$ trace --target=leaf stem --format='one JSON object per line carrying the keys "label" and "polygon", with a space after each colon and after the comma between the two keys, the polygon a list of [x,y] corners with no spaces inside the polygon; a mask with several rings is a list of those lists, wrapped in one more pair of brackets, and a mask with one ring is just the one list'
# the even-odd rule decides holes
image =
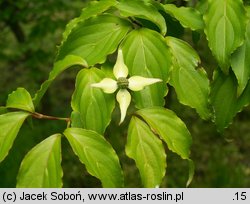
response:
{"label": "leaf stem", "polygon": [[39,119],[55,120],[62,120],[67,122],[68,124],[70,122],[70,118],[64,118],[52,116],[45,115],[40,113],[34,112],[33,114],[32,112],[32,117]]}

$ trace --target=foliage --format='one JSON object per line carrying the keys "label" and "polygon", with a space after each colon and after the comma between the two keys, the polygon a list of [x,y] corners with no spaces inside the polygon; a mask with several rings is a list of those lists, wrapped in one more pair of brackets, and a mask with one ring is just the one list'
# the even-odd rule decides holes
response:
{"label": "foliage", "polygon": [[[164,180],[167,166],[175,165],[173,160],[167,165],[167,154],[175,153],[189,163],[189,169],[187,185],[191,183],[194,173],[194,166],[191,157],[191,149],[192,139],[191,134],[184,122],[179,118],[175,112],[167,108],[169,94],[169,90],[174,90],[180,103],[194,109],[203,120],[209,120],[214,122],[219,132],[223,132],[232,122],[235,115],[250,103],[249,87],[249,60],[247,56],[249,48],[249,8],[240,0],[216,0],[202,1],[192,5],[179,7],[171,1],[137,0],[103,0],[92,1],[84,7],[80,16],[70,21],[66,27],[59,47],[54,65],[47,79],[33,96],[24,88],[19,88],[9,95],[5,107],[1,108],[0,123],[0,161],[5,159],[24,121],[31,123],[33,119],[63,120],[67,123],[66,129],[62,128],[59,132],[43,140],[29,151],[21,163],[17,179],[17,187],[62,187],[63,183],[62,178],[63,171],[61,166],[63,147],[61,143],[66,137],[74,153],[85,166],[88,173],[99,179],[103,187],[124,187],[124,175],[121,165],[121,158],[113,141],[109,141],[110,134],[115,134],[117,141],[126,133],[127,139],[121,143],[128,157],[134,160],[139,172],[144,187],[159,187]],[[71,67],[78,67],[75,88],[71,101],[71,115],[65,118],[46,115],[38,112],[41,101],[53,81],[64,71]],[[193,33],[194,45],[204,36],[217,64],[215,68],[204,69],[201,65],[202,61],[197,50],[193,48],[191,44],[175,35],[170,35],[168,31],[173,26],[181,26]],[[26,15],[10,21],[10,16],[14,11],[24,7],[33,8],[28,2],[24,1],[19,4],[11,4],[11,1],[1,1],[0,6],[9,5],[7,11],[0,17],[13,29],[17,29],[20,22],[25,21],[30,17],[29,8]],[[121,125],[118,134],[110,130],[121,113]],[[15,34],[18,41],[25,42],[24,35],[15,30]],[[121,110],[117,112],[115,98]],[[138,80],[132,86],[133,77]],[[30,36],[35,35],[31,28]],[[213,78],[208,77],[213,71]],[[59,6],[55,2],[54,9]],[[114,93],[118,88],[118,94]]]}

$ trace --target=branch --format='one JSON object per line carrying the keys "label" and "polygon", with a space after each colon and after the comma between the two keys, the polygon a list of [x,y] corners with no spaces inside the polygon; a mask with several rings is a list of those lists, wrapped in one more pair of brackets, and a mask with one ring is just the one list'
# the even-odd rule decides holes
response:
{"label": "branch", "polygon": [[44,115],[40,113],[34,112],[33,114],[32,112],[32,117],[39,119],[55,120],[62,120],[67,122],[68,123],[71,121],[70,118],[64,118],[52,116]]}

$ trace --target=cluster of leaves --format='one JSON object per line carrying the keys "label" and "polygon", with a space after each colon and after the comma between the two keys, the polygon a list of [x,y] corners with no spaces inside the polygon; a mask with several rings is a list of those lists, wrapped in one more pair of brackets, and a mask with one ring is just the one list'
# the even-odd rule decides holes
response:
{"label": "cluster of leaves", "polygon": [[[166,170],[166,154],[163,142],[167,145],[168,149],[176,153],[182,158],[188,160],[190,165],[188,184],[191,182],[194,169],[190,156],[191,136],[187,128],[180,118],[172,111],[165,108],[165,97],[168,92],[168,84],[174,88],[180,102],[195,109],[202,119],[214,121],[221,132],[229,125],[236,113],[249,103],[249,60],[247,56],[249,48],[249,10],[241,0],[217,0],[201,1],[198,5],[197,9],[189,7],[177,7],[173,4],[165,4],[150,0],[102,0],[92,2],[82,10],[82,14],[67,25],[58,53],[56,61],[48,79],[43,84],[32,99],[29,93],[24,88],[19,88],[9,95],[6,106],[1,109],[4,114],[0,115],[0,136],[0,162],[6,157],[21,126],[26,118],[30,116],[34,118],[45,118],[47,117],[34,111],[52,82],[61,72],[74,65],[79,65],[83,69],[77,74],[75,91],[71,100],[72,113],[70,119],[56,118],[68,121],[68,125],[64,132],[52,135],[33,148],[25,157],[21,165],[17,182],[17,187],[62,187],[61,152],[61,136],[65,136],[69,142],[74,152],[85,166],[89,173],[101,180],[103,187],[122,187],[124,182],[122,169],[118,157],[112,147],[104,137],[106,128],[110,123],[115,105],[114,95],[107,95],[99,89],[92,89],[91,84],[100,82],[104,78],[108,76],[112,77],[112,54],[121,49],[124,55],[124,61],[128,68],[130,76],[138,75],[143,77],[160,78],[164,82],[149,86],[140,91],[131,93],[136,110],[129,122],[126,150],[126,155],[134,160],[140,172],[142,182],[145,187],[155,187],[160,185]],[[218,66],[215,70],[211,86],[205,70],[200,65],[200,58],[196,51],[186,42],[178,38],[168,35],[168,27],[169,18],[177,20],[185,28],[190,29],[195,33],[201,35],[205,34],[210,48],[218,62]]]}

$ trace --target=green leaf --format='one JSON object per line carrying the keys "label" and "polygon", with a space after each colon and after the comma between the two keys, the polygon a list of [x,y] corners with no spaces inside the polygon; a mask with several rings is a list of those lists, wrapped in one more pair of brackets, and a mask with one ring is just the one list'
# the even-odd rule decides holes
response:
{"label": "green leaf", "polygon": [[163,17],[158,11],[150,2],[146,2],[145,0],[121,0],[116,6],[120,11],[121,15],[127,17],[136,17],[148,20],[154,23],[158,26],[161,31],[162,34],[165,35],[167,30],[166,23]]}
{"label": "green leaf", "polygon": [[106,59],[107,56],[115,51],[121,41],[130,29],[130,24],[127,20],[114,16],[106,14],[108,15],[101,15],[86,20],[78,23],[76,27],[72,30],[67,39],[59,48],[59,53],[57,59],[60,60],[66,56],[70,54],[75,55],[81,57],[86,60],[89,66],[94,65],[98,63],[103,63]]}
{"label": "green leaf", "polygon": [[232,121],[234,116],[244,107],[250,103],[250,84],[247,85],[244,91],[241,95],[237,97],[237,80],[232,72],[228,75],[223,74],[223,73],[219,71],[217,72],[216,72],[212,86],[211,95],[211,100],[214,110],[214,121],[217,127],[218,131],[222,133],[225,127],[226,129]]}
{"label": "green leaf", "polygon": [[165,11],[165,12],[169,14],[175,18],[180,22],[182,26],[186,28],[190,28],[192,30],[200,30],[204,28],[204,22],[202,18],[202,16],[199,11],[193,8],[189,7],[177,7],[173,4],[167,4],[163,6]]}
{"label": "green leaf", "polygon": [[132,31],[125,39],[121,46],[123,52],[125,63],[128,67],[130,76],[137,75],[147,77],[158,78],[162,79],[165,83],[157,83],[146,87],[142,91],[134,92],[132,93],[137,107],[141,108],[153,106],[163,106],[165,102],[164,97],[167,93],[167,88],[166,83],[169,78],[169,72],[171,65],[171,55],[163,37],[158,33],[154,31],[147,29],[144,28]]}
{"label": "green leaf", "polygon": [[81,115],[79,112],[73,111],[72,110],[71,117],[71,127],[81,128],[84,127],[84,124],[82,120]]}
{"label": "green leaf", "polygon": [[88,172],[92,175],[96,177],[101,180],[103,187],[123,187],[123,175],[118,156],[116,154],[111,145],[106,141],[104,137],[93,131],[77,128],[67,128],[64,133],[68,140],[75,153],[79,158],[81,162],[85,165]]}
{"label": "green leaf", "polygon": [[216,125],[219,132],[223,132],[224,128],[228,127],[228,126],[231,122],[235,114],[235,112],[237,101],[236,93],[237,89],[237,82],[233,74],[231,74],[227,76],[222,73],[218,71],[215,76],[215,80],[213,81],[211,93],[211,100],[214,110],[215,118],[214,116],[214,121]]}
{"label": "green leaf", "polygon": [[250,77],[250,60],[249,56],[250,50],[250,22],[249,20],[247,27],[246,34],[246,38],[243,45],[239,48],[232,54],[231,63],[232,69],[234,72],[237,78],[238,82],[238,88],[237,92],[238,96],[243,92],[247,84]]}
{"label": "green leaf", "polygon": [[8,111],[6,107],[4,106],[0,106],[0,115],[3,114],[7,113]]}
{"label": "green leaf", "polygon": [[181,119],[176,116],[175,113],[170,110],[160,107],[151,107],[153,108],[148,108],[142,109],[136,112],[136,114],[140,115],[149,125],[166,143],[167,144],[169,149],[174,152],[181,156],[184,160],[189,158],[190,148],[192,140],[191,136],[187,128]]}
{"label": "green leaf", "polygon": [[114,0],[106,0],[102,1],[92,1],[87,4],[85,8],[82,9],[82,13],[81,14],[79,17],[75,18],[68,23],[65,30],[63,34],[63,38],[62,42],[64,42],[68,37],[72,30],[76,27],[78,23],[83,21],[91,17],[98,15],[102,13],[108,9],[112,6],[114,6],[117,2]]}
{"label": "green leaf", "polygon": [[235,50],[238,47],[243,43],[245,33],[246,23],[246,18],[245,11],[242,0],[209,0],[208,7],[207,11],[204,17],[205,27],[205,31],[208,41],[209,46],[217,60],[222,70],[227,74],[230,64],[230,56]]}
{"label": "green leaf", "polygon": [[149,127],[143,122],[139,119],[135,117],[132,117],[129,127],[128,131],[128,135],[126,147],[126,153],[130,158],[134,159],[139,170],[142,180],[144,187],[152,187],[150,188],[156,187],[160,185],[165,174],[166,164],[166,156],[165,151],[163,145],[161,141],[157,136],[153,134]]}
{"label": "green leaf", "polygon": [[[114,108],[115,104],[114,94],[108,94],[104,93],[101,89],[92,87],[89,85],[100,82],[105,77],[104,73],[100,70],[95,68],[89,69],[84,69],[79,72],[77,76],[76,83],[76,87],[75,91],[73,95],[71,104],[73,111],[78,112],[80,115],[83,126],[82,128],[93,130],[101,134],[103,134],[106,128],[111,120],[111,115]],[[74,118],[72,118],[75,123]]]}
{"label": "green leaf", "polygon": [[44,140],[29,151],[23,160],[21,164],[17,179],[17,188],[56,188],[62,187],[62,176],[63,174],[61,166],[61,134],[56,134],[51,136]]}
{"label": "green leaf", "polygon": [[33,99],[33,104],[34,102],[35,108],[37,106],[47,90],[53,81],[60,73],[69,68],[75,65],[79,65],[85,67],[87,67],[88,66],[85,60],[84,60],[80,57],[72,55],[69,55],[64,58],[65,59],[60,60],[55,63],[53,68],[49,75],[49,79],[44,82],[43,83],[40,88],[37,92]]}
{"label": "green leaf", "polygon": [[23,88],[18,88],[17,90],[12,92],[8,97],[6,107],[9,108],[14,108],[27,111],[29,112],[33,112],[35,111],[31,96],[27,90]]}
{"label": "green leaf", "polygon": [[18,133],[20,128],[22,125],[24,121],[29,115],[29,113],[23,112],[12,112],[1,115],[0,116],[0,162],[4,160],[4,159],[8,154],[8,153],[11,148],[16,137]]}
{"label": "green leaf", "polygon": [[242,111],[242,109],[250,104],[250,83],[249,81],[245,89],[241,95],[237,98],[237,103],[235,116],[238,112]]}
{"label": "green leaf", "polygon": [[196,109],[196,110],[203,119],[207,119],[210,117],[209,102],[209,95],[210,91],[209,82],[208,78],[204,69],[200,69],[196,70],[197,65],[201,61],[198,55],[195,51],[190,45],[183,41],[173,37],[167,37],[166,40],[168,46],[169,46],[173,56],[173,71],[172,69],[170,84],[174,87],[177,94],[179,100],[182,104],[187,105],[191,107]]}
{"label": "green leaf", "polygon": [[189,163],[189,171],[188,180],[186,185],[188,186],[191,182],[193,178],[194,172],[194,165],[192,161],[189,157],[190,152],[190,148],[192,141],[191,135],[186,126],[181,119],[177,117],[175,113],[170,110],[160,107],[154,107],[150,108],[142,109],[136,112],[136,114],[142,117],[149,125],[151,129],[163,139],[167,145],[170,150],[178,154],[183,159],[187,159]]}

